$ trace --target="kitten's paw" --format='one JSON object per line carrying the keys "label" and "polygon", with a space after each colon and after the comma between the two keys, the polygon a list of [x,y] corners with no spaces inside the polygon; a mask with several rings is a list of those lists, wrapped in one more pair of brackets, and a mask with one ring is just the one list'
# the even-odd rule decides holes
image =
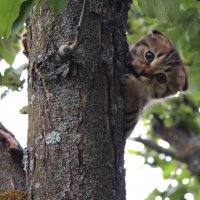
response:
{"label": "kitten's paw", "polygon": [[120,91],[121,89],[121,95],[124,96],[129,96],[132,91],[138,84],[138,79],[134,76],[131,74],[124,74],[120,80],[120,84],[121,86]]}
{"label": "kitten's paw", "polygon": [[126,86],[129,82],[130,76],[132,75],[128,74],[124,74],[120,80],[120,82],[122,86]]}
{"label": "kitten's paw", "polygon": [[135,76],[134,76],[131,74],[124,74],[120,80],[120,82],[122,86],[126,86],[132,84],[139,81],[138,80]]}

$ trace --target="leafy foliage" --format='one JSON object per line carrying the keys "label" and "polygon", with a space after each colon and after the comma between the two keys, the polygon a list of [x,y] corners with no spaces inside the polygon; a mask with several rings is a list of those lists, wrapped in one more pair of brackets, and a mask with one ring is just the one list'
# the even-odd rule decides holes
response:
{"label": "leafy foliage", "polygon": [[19,42],[20,36],[18,35],[14,35],[16,36],[10,36],[7,40],[1,39],[0,40],[0,60],[3,59],[9,64],[11,65],[12,64],[14,60],[16,55],[18,52],[20,48],[20,46]]}
{"label": "leafy foliage", "polygon": [[40,1],[38,0],[27,0],[23,2],[20,7],[20,11],[18,17],[17,17],[12,25],[11,35],[12,33],[12,35],[16,34],[19,29],[21,28],[28,18],[33,7],[34,6],[38,6]]}
{"label": "leafy foliage", "polygon": [[[199,199],[200,195],[199,189],[199,179],[193,176],[188,167],[185,163],[181,163],[175,160],[170,156],[163,153],[158,153],[154,150],[147,148],[149,150],[139,152],[138,151],[136,155],[144,156],[145,160],[145,163],[153,167],[160,167],[163,171],[163,179],[169,183],[165,191],[160,191],[156,188],[146,200],[153,199],[157,196],[161,196],[164,200],[167,197],[173,200],[180,199],[184,199],[184,196],[188,193],[192,193],[195,199]],[[162,118],[166,127],[170,128],[175,125],[179,124],[183,124],[183,126],[189,128],[191,132],[200,137],[200,127],[199,123],[200,119],[199,110],[200,101],[199,97],[185,96],[180,96],[182,97],[177,97],[164,103],[153,106],[145,115],[146,123],[149,127],[148,136],[149,139],[159,145],[160,140],[158,136],[154,134],[154,130],[152,127],[155,123],[156,119],[154,118],[154,114],[159,114],[159,117]],[[171,151],[177,146],[170,145],[167,149]],[[183,146],[183,151],[184,153],[184,148],[188,148]],[[182,153],[181,151],[177,153]]]}
{"label": "leafy foliage", "polygon": [[20,109],[20,114],[28,114],[28,105],[23,107]]}
{"label": "leafy foliage", "polygon": [[[155,135],[154,126],[157,122],[155,116],[158,116],[163,122],[165,127],[169,130],[174,127],[182,127],[190,133],[189,138],[195,137],[200,139],[200,115],[199,111],[200,103],[200,86],[199,82],[200,78],[200,58],[199,54],[200,46],[200,2],[196,0],[182,0],[178,1],[168,0],[135,0],[129,13],[129,19],[128,23],[129,27],[128,32],[128,40],[130,44],[134,44],[137,40],[151,30],[157,29],[166,33],[171,38],[180,54],[186,66],[189,73],[189,90],[186,94],[155,105],[145,113],[145,124],[148,128],[147,139],[153,142],[159,146],[161,140],[159,135]],[[194,199],[200,199],[200,194],[199,189],[200,185],[198,176],[194,177],[188,162],[187,164],[176,160],[170,156],[152,149],[146,145],[145,150],[141,151],[130,150],[130,152],[144,157],[146,162],[144,163],[154,167],[160,167],[163,172],[163,181],[167,181],[168,185],[164,190],[155,189],[146,200],[154,200],[158,196],[162,199],[171,199],[169,200],[185,199],[188,194],[192,195]],[[174,144],[168,143],[169,147],[165,151],[175,152],[182,144]],[[183,145],[181,149],[185,149]]]}
{"label": "leafy foliage", "polygon": [[175,20],[178,14],[177,10],[179,10],[180,6],[180,0],[175,0],[177,1],[171,0],[138,0],[138,2],[140,6],[141,7],[143,12],[147,15],[151,17],[155,17],[161,21],[162,22],[173,23]]}
{"label": "leafy foliage", "polygon": [[[16,69],[15,69],[11,67],[7,68],[4,73],[4,75],[3,76],[0,72],[0,86],[4,86],[8,88],[9,89],[14,90],[18,90],[18,91],[22,88],[25,81],[24,79],[22,80],[20,80],[21,75],[22,71],[26,68],[26,65],[22,65],[22,66]],[[2,98],[7,94],[8,90],[7,90],[1,95],[1,99]]]}
{"label": "leafy foliage", "polygon": [[[8,1],[0,1],[0,10],[1,8],[0,17],[0,36],[6,38],[11,34],[9,33],[15,34],[23,25],[28,17],[33,17],[33,15],[30,16],[30,13],[34,6],[36,11],[40,5],[45,1],[43,0],[14,0],[16,1],[10,0],[6,0]],[[64,10],[67,4],[68,0],[62,0],[58,1],[54,0],[47,0],[48,6],[52,9],[55,14],[61,14]]]}
{"label": "leafy foliage", "polygon": [[18,17],[20,10],[20,5],[26,0],[14,0],[16,1],[10,0],[6,0],[8,1],[0,1],[0,6],[1,10],[0,15],[0,35],[5,37],[6,38],[8,37],[11,31],[12,25],[17,17]]}
{"label": "leafy foliage", "polygon": [[[1,95],[1,99],[7,94],[9,90],[20,90],[23,86],[24,80],[20,80],[21,71],[25,70],[23,66],[16,69],[12,68],[12,64],[15,58],[20,49],[21,37],[23,30],[24,23],[28,21],[30,25],[32,20],[32,19],[39,9],[44,0],[9,0],[5,1],[0,1],[0,8],[1,12],[0,13],[0,60],[4,59],[10,66],[10,67],[6,69],[3,75],[0,72],[0,86],[5,86],[7,89]],[[48,5],[55,14],[61,14],[66,6],[68,0],[59,0],[61,1],[53,0],[47,0]]]}

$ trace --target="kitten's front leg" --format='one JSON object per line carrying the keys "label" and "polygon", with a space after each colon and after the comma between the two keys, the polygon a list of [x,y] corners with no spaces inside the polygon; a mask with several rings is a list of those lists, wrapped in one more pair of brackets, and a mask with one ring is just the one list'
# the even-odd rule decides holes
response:
{"label": "kitten's front leg", "polygon": [[125,133],[126,137],[128,137],[135,126],[136,122],[137,124],[139,114],[140,112],[140,97],[139,93],[141,88],[141,81],[131,74],[124,74],[120,81],[121,81],[122,92],[123,94],[125,106]]}

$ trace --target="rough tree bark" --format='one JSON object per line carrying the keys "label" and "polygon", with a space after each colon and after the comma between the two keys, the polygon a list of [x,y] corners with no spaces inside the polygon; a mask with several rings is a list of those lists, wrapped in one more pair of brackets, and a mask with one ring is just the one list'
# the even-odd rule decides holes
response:
{"label": "rough tree bark", "polygon": [[30,39],[30,50],[28,76],[29,122],[28,147],[25,157],[27,159],[25,164],[28,180],[28,193],[29,199],[57,199],[79,199],[124,200],[125,196],[124,150],[125,140],[123,130],[123,101],[120,95],[120,84],[119,80],[123,73],[127,49],[126,40],[126,25],[129,0],[90,0],[83,26],[81,41],[76,51],[62,62],[56,61],[56,55],[59,47],[65,43],[73,42],[76,32],[76,27],[79,21],[83,1],[70,0],[64,13],[57,17],[50,11],[44,2],[33,21],[28,32]]}
{"label": "rough tree bark", "polygon": [[22,148],[17,141],[12,133],[10,133],[0,122],[0,184],[0,199],[15,199],[18,195],[21,199],[25,199],[26,186],[25,173],[24,173],[22,161],[23,157],[23,150]]}

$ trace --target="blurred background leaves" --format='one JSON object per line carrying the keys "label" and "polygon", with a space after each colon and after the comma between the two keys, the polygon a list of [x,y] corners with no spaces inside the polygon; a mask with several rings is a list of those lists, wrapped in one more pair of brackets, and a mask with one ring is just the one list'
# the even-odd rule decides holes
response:
{"label": "blurred background leaves", "polygon": [[[178,94],[174,97],[154,105],[143,114],[144,125],[148,131],[146,135],[133,139],[144,144],[144,149],[139,151],[130,148],[129,152],[135,155],[144,157],[145,161],[144,165],[148,165],[161,168],[163,172],[163,181],[168,181],[168,186],[163,192],[156,188],[145,200],[166,199],[174,200],[183,199],[200,199],[200,181],[200,151],[200,86],[200,8],[200,1],[194,0],[141,0],[134,0],[129,14],[128,27],[128,40],[130,45],[134,44],[141,37],[152,30],[157,29],[166,33],[171,38],[180,54],[189,74],[189,90],[183,94]],[[195,159],[197,165],[193,164]],[[163,141],[166,143],[163,147]]]}

